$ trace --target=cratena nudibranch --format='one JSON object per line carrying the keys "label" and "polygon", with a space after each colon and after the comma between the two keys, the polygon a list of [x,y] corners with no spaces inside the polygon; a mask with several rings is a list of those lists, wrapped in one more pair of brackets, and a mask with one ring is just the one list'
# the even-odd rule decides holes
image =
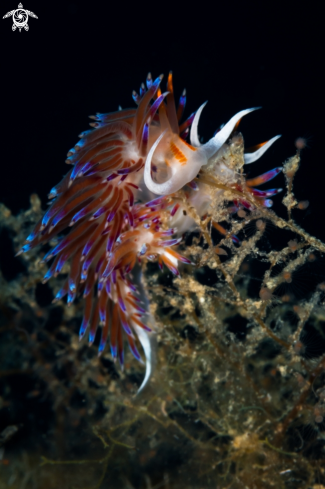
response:
{"label": "cratena nudibranch", "polygon": [[99,324],[101,328],[99,354],[103,351],[109,337],[112,358],[123,366],[125,337],[135,358],[142,361],[136,344],[141,343],[146,360],[146,372],[140,391],[147,382],[152,370],[151,328],[147,325],[150,319],[149,311],[140,300],[140,280],[135,281],[135,267],[144,260],[157,261],[160,267],[164,265],[178,276],[179,262],[190,264],[189,260],[177,252],[182,233],[195,227],[195,220],[184,216],[178,192],[185,187],[183,194],[198,216],[209,215],[213,204],[207,178],[200,178],[203,174],[211,176],[220,183],[220,189],[212,189],[222,200],[226,189],[234,191],[233,204],[234,210],[241,206],[251,209],[272,205],[268,197],[275,195],[280,189],[262,191],[252,188],[274,178],[282,169],[277,168],[250,180],[245,179],[242,166],[257,160],[279,136],[274,137],[238,159],[224,157],[228,141],[241,118],[256,109],[243,110],[234,115],[205,145],[200,143],[197,130],[200,115],[205,104],[180,124],[187,97],[184,90],[176,110],[173,91],[172,73],[168,75],[167,92],[161,93],[160,86],[163,76],[153,80],[150,73],[147,77],[146,86],[142,83],[139,94],[133,91],[133,99],[138,107],[94,116],[93,128],[80,134],[80,140],[68,153],[67,163],[72,167],[61,182],[50,191],[51,206],[28,237],[20,253],[50,241],[69,227],[71,228],[44,257],[44,262],[51,262],[43,281],[57,276],[66,262],[70,262],[70,271],[63,287],[57,294],[55,300],[59,300],[67,295],[67,303],[71,304],[79,294],[84,297],[84,314],[80,330],[80,340],[88,330],[89,344],[93,343]]}

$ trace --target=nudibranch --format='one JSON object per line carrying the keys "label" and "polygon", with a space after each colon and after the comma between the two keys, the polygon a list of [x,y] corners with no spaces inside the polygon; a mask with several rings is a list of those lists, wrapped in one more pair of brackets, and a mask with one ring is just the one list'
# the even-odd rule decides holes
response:
{"label": "nudibranch", "polygon": [[[69,306],[79,294],[84,297],[84,313],[80,331],[80,340],[88,330],[89,343],[93,344],[99,324],[101,328],[98,354],[102,353],[109,337],[112,358],[123,366],[125,337],[135,358],[142,362],[137,346],[141,345],[146,359],[146,372],[140,391],[150,378],[153,360],[151,342],[152,318],[140,292],[141,281],[135,267],[144,260],[157,261],[160,268],[164,265],[174,274],[179,275],[179,263],[191,264],[190,260],[179,253],[176,248],[182,239],[182,233],[196,226],[191,216],[184,217],[177,193],[186,186],[186,198],[199,217],[209,214],[212,205],[211,192],[207,192],[208,180],[200,177],[203,171],[219,182],[219,189],[212,189],[224,200],[223,193],[228,189],[233,191],[233,208],[237,209],[241,206],[251,209],[271,205],[270,197],[282,189],[261,190],[253,188],[274,178],[282,169],[277,168],[250,180],[245,179],[242,166],[258,160],[279,136],[259,145],[239,159],[223,157],[229,148],[227,143],[242,117],[252,112],[255,108],[239,111],[205,144],[201,144],[198,135],[198,123],[204,104],[180,124],[186,101],[186,91],[182,93],[177,110],[175,105],[171,72],[168,77],[166,92],[162,93],[160,87],[162,76],[153,81],[150,73],[138,93],[133,92],[133,99],[138,107],[92,116],[92,128],[80,134],[78,144],[68,152],[66,163],[72,167],[61,182],[50,191],[51,206],[28,237],[19,254],[59,237],[56,244],[42,259],[50,263],[43,282],[58,275],[67,261],[70,265],[68,276],[55,301],[66,297]],[[215,226],[222,231],[221,227],[216,221]],[[61,232],[70,228],[61,238]]]}

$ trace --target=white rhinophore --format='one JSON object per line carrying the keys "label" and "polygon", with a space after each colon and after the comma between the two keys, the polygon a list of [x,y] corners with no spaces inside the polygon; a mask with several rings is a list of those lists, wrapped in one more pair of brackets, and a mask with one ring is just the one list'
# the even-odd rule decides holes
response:
{"label": "white rhinophore", "polygon": [[201,145],[198,134],[198,125],[201,114],[203,109],[207,103],[207,101],[201,105],[197,111],[194,118],[191,126],[190,135],[190,141],[192,146],[196,147],[200,147]]}

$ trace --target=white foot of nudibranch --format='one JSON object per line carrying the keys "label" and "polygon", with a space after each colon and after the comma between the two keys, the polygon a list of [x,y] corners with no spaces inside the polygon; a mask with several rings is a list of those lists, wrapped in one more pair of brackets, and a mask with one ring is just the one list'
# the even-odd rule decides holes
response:
{"label": "white foot of nudibranch", "polygon": [[153,353],[155,340],[155,333],[149,333],[144,330],[141,327],[134,325],[139,340],[143,349],[145,357],[145,364],[146,368],[145,372],[145,376],[138,390],[137,395],[141,392],[147,384],[151,376],[153,369],[154,357]]}

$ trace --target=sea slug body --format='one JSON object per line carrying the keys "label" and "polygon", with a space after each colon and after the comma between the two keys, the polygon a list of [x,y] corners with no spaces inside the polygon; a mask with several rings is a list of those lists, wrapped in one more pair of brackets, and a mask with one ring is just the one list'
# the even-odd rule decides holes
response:
{"label": "sea slug body", "polygon": [[[133,98],[138,107],[92,116],[92,129],[81,133],[79,142],[68,153],[66,162],[72,167],[59,184],[51,190],[49,197],[53,202],[43,217],[37,224],[19,253],[26,252],[35,247],[49,242],[69,227],[71,228],[45,256],[43,262],[51,262],[43,282],[58,275],[66,262],[70,262],[70,271],[65,283],[54,299],[59,300],[66,296],[69,305],[81,294],[84,299],[84,314],[80,330],[80,340],[88,332],[90,345],[94,342],[97,329],[101,324],[101,338],[99,344],[99,355],[103,352],[109,338],[112,357],[124,365],[124,337],[136,359],[142,360],[136,344],[140,341],[146,360],[146,374],[139,391],[146,385],[151,374],[153,358],[150,338],[154,327],[148,308],[143,306],[143,296],[140,292],[140,279],[135,280],[135,268],[145,260],[157,261],[161,269],[164,265],[175,275],[179,275],[179,263],[191,264],[190,260],[177,252],[177,246],[182,240],[182,233],[196,227],[195,219],[183,213],[179,191],[199,217],[211,216],[215,199],[231,202],[231,213],[243,208],[250,210],[273,205],[270,199],[282,189],[261,190],[254,188],[274,178],[282,169],[276,168],[258,177],[247,180],[243,172],[243,165],[252,163],[261,157],[279,136],[273,138],[245,154],[230,155],[228,142],[232,135],[235,142],[237,127],[240,119],[256,109],[242,110],[234,116],[205,144],[201,144],[198,135],[198,123],[204,104],[184,122],[180,123],[186,103],[186,95],[184,90],[176,110],[171,72],[168,77],[166,93],[160,92],[161,76],[155,80],[149,75],[139,94],[133,91]],[[225,230],[216,222],[212,223],[221,233]],[[215,184],[213,188],[209,184],[211,178]]]}

